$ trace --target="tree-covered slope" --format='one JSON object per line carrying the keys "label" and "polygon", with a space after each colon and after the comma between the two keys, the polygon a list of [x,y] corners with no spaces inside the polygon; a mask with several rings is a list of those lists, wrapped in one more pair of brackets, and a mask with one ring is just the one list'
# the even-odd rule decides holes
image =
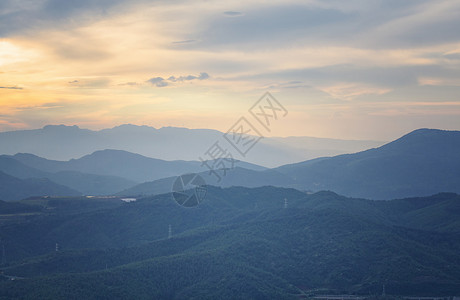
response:
{"label": "tree-covered slope", "polygon": [[77,191],[62,185],[57,184],[45,178],[36,178],[20,179],[6,174],[0,171],[0,199],[5,200],[18,200],[33,196],[55,195],[64,196],[76,196],[81,194]]}
{"label": "tree-covered slope", "polygon": [[[110,195],[132,186],[136,185],[136,182],[126,179],[122,177],[106,175],[99,175],[84,173],[76,171],[59,171],[55,172],[49,170],[50,168],[45,167],[41,170],[42,165],[36,164],[27,165],[16,158],[21,157],[29,157],[39,161],[46,160],[32,155],[23,154],[15,156],[0,155],[0,171],[20,179],[39,178],[46,178],[53,182],[70,188],[86,195]],[[42,195],[39,193],[33,193],[33,190],[31,195]],[[63,194],[59,196],[64,196],[68,194]]]}
{"label": "tree-covered slope", "polygon": [[[29,299],[42,297],[61,298],[143,298],[180,299],[188,298],[211,299],[295,299],[298,295],[320,289],[326,292],[369,294],[379,294],[384,283],[388,294],[417,295],[453,295],[460,292],[460,227],[456,211],[460,202],[460,197],[455,194],[441,194],[423,198],[415,198],[387,201],[375,201],[348,198],[329,192],[324,192],[308,195],[295,190],[270,187],[252,188],[219,188],[209,187],[207,199],[197,208],[184,208],[176,205],[169,194],[142,199],[138,201],[81,213],[56,213],[31,219],[27,223],[1,227],[2,240],[6,240],[9,249],[26,244],[21,256],[3,267],[4,274],[25,277],[21,280],[4,282],[0,286],[0,294],[9,297]],[[59,242],[61,251],[54,252],[54,242]],[[173,233],[171,240],[167,238],[169,224]],[[35,247],[41,251],[24,251]],[[284,209],[284,198],[289,199]]]}

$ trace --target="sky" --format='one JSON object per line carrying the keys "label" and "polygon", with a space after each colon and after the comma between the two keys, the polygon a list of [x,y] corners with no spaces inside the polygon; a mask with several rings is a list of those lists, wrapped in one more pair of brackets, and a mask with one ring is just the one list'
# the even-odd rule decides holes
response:
{"label": "sky", "polygon": [[169,126],[218,129],[225,132],[242,116],[248,116],[248,110],[268,90],[289,113],[274,124],[268,136],[308,136],[353,139],[390,140],[418,128],[460,129],[460,1],[387,0],[263,1],[214,1],[78,0],[0,0],[0,131],[40,128],[47,124],[77,125],[83,128],[96,129],[109,128],[126,123],[159,127]]}

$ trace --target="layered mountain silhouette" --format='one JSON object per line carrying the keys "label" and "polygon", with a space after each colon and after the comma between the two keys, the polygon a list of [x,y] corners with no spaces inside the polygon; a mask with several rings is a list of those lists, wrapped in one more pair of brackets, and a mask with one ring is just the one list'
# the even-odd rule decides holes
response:
{"label": "layered mountain silhouette", "polygon": [[[85,195],[111,195],[131,187],[139,183],[167,177],[180,175],[186,173],[201,172],[205,169],[200,161],[167,161],[151,158],[121,150],[101,150],[80,158],[67,161],[48,160],[32,154],[20,153],[12,156],[0,155],[0,171],[19,179],[38,178],[45,178],[58,184],[66,186]],[[233,165],[243,168],[248,172],[253,171],[265,170],[265,167],[260,166],[240,161],[233,161]],[[28,196],[49,195],[42,192],[31,192],[24,194]],[[171,184],[164,188],[164,192],[170,192]],[[18,200],[21,198],[12,198],[5,194],[4,199],[14,199]],[[61,194],[64,196],[69,194]]]}
{"label": "layered mountain silhouette", "polygon": [[295,180],[295,187],[302,189],[315,191],[322,190],[331,190],[343,195],[376,199],[385,199],[427,195],[439,192],[460,192],[460,132],[429,129],[419,129],[381,147],[356,153],[283,166],[275,169],[277,171]]}
{"label": "layered mountain silhouette", "polygon": [[[387,199],[414,196],[424,196],[440,192],[460,192],[460,132],[429,129],[419,129],[385,145],[360,152],[329,157],[324,157],[270,169],[254,164],[238,161],[223,169],[216,164],[216,169],[210,171],[199,161],[185,161],[181,160],[169,161],[147,157],[121,150],[101,150],[77,159],[62,161],[45,159],[32,154],[21,153],[10,156],[6,155],[0,156],[0,171],[19,179],[45,178],[57,184],[66,186],[85,195],[105,195],[109,194],[130,195],[149,195],[169,192],[176,176],[187,173],[199,173],[208,184],[225,187],[236,186],[254,187],[269,185],[294,188],[310,192],[329,190],[348,196],[375,199]],[[43,194],[35,192],[26,196],[34,196]],[[214,165],[217,161],[209,161],[207,165]],[[3,199],[12,199],[8,194]]]}
{"label": "layered mountain silhouette", "polygon": [[[421,129],[412,132],[392,142],[380,147],[356,153],[315,159],[299,163],[281,166],[273,169],[249,173],[247,170],[238,169],[230,170],[220,172],[222,180],[218,181],[216,176],[208,172],[199,173],[209,184],[223,186],[241,186],[252,187],[266,185],[270,185],[295,188],[312,192],[324,190],[330,190],[348,196],[375,199],[388,199],[415,196],[425,196],[440,192],[460,192],[460,132],[429,129]],[[167,191],[161,188],[171,185],[173,177],[155,182],[145,183],[120,192],[124,194],[153,194]]]}
{"label": "layered mountain silhouette", "polygon": [[[243,299],[295,299],[322,294],[378,295],[384,284],[389,295],[450,296],[460,293],[460,221],[460,132],[429,129],[419,129],[383,146],[355,153],[314,159],[270,169],[246,162],[236,162],[233,168],[218,168],[210,171],[199,161],[168,161],[120,150],[99,150],[76,159],[53,160],[26,153],[0,156],[0,200],[0,217],[0,242],[3,250],[0,266],[0,296],[7,299],[72,298],[98,299],[103,298],[157,298],[180,299],[192,298],[233,299],[236,289]],[[175,202],[170,192],[177,175],[190,172],[199,173],[207,183],[206,196],[196,208],[185,208]],[[137,201],[124,203],[123,196],[133,196]],[[384,199],[389,201],[373,201],[360,198]],[[220,165],[215,161],[207,161],[208,165]],[[84,135],[78,128],[69,128]],[[109,194],[115,197],[94,196]]]}
{"label": "layered mountain silhouette", "polygon": [[[34,155],[28,154],[15,154],[13,158],[29,166],[49,172],[70,171],[74,171],[102,175],[107,175],[123,177],[133,181],[140,182],[156,179],[192,172],[197,172],[201,170],[201,162],[197,161],[184,161],[180,160],[172,161],[167,161],[148,157],[120,150],[112,150],[108,149],[95,152],[77,159],[72,159],[68,161],[56,161],[44,159]],[[239,161],[235,162],[236,165],[250,169],[259,170],[267,169],[266,168],[256,165]]]}
{"label": "layered mountain silhouette", "polygon": [[[35,168],[33,164],[22,163],[20,157],[25,157],[32,158],[36,161],[47,161],[47,160],[31,155],[22,155],[8,156],[4,155],[0,156],[0,171],[5,173],[18,179],[27,180],[36,179],[46,179],[50,182],[68,187],[71,193],[62,190],[60,194],[51,194],[52,195],[66,196],[79,194],[92,195],[108,195],[117,192],[121,189],[130,187],[136,184],[136,182],[125,178],[116,176],[92,174],[70,170],[61,170],[51,171],[44,166],[41,168]],[[50,195],[51,193],[46,193],[46,189],[38,189],[36,190],[26,189],[15,197],[8,195],[4,195],[0,193],[0,199],[15,200],[23,199],[24,197]],[[0,181],[3,186],[8,184]],[[18,199],[19,195],[23,197]],[[52,165],[53,162],[49,161]]]}
{"label": "layered mountain silhouette", "polygon": [[[180,160],[197,161],[217,141],[221,140],[224,133],[216,130],[204,129],[193,129],[170,127],[165,127],[158,129],[147,126],[139,126],[126,124],[109,129],[94,131],[80,128],[76,126],[48,125],[41,129],[4,132],[0,133],[0,153],[12,155],[19,153],[29,153],[52,160],[66,160],[78,158],[98,150],[111,149],[122,150],[164,160]],[[227,149],[234,152],[234,158],[241,160],[268,167],[273,167],[321,156],[328,156],[346,153],[351,153],[382,145],[384,142],[343,140],[303,137],[289,137],[287,138],[264,138],[244,157],[237,157],[237,153],[228,142],[222,145]]]}
{"label": "layered mountain silhouette", "polygon": [[50,195],[51,196],[77,196],[81,193],[66,186],[57,184],[45,178],[36,178],[20,179],[6,174],[0,171],[0,199],[5,200],[16,200],[34,196]]}
{"label": "layered mountain silhouette", "polygon": [[[251,187],[272,186],[289,186],[294,185],[295,182],[289,177],[275,170],[271,169],[260,171],[237,167],[229,169],[218,169],[211,171],[202,171],[198,173],[205,181],[207,185],[226,187],[237,186]],[[173,176],[153,181],[145,182],[134,186],[119,192],[117,195],[124,196],[143,196],[157,194],[161,194],[170,192],[174,182],[178,176]]]}

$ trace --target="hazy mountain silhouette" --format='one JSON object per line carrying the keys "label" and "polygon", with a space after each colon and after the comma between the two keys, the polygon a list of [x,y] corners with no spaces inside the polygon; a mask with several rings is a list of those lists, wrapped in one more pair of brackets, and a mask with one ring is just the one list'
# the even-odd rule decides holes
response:
{"label": "hazy mountain silhouette", "polygon": [[[198,173],[205,181],[207,185],[224,187],[239,186],[249,187],[272,186],[289,186],[294,184],[294,181],[289,177],[275,170],[270,169],[262,171],[257,171],[239,167],[235,167],[235,168],[223,170],[215,170],[215,172],[205,171]],[[153,181],[141,183],[117,193],[119,195],[128,196],[151,195],[166,193],[171,192],[173,184],[177,177],[178,176],[173,176]]]}
{"label": "hazy mountain silhouette", "polygon": [[[60,161],[44,159],[35,155],[20,153],[10,157],[30,167],[48,172],[74,171],[92,174],[114,176],[125,178],[138,183],[171,176],[175,176],[186,173],[201,172],[206,169],[200,161],[184,161],[180,160],[172,161],[167,161],[148,157],[120,150],[110,150],[108,149],[95,152],[77,159],[72,159],[68,161]],[[234,165],[254,170],[264,170],[267,168],[256,165],[240,161],[235,161]]]}
{"label": "hazy mountain silhouette", "polygon": [[77,191],[65,186],[57,184],[45,178],[36,178],[20,179],[6,174],[0,171],[0,199],[5,200],[18,200],[33,196],[52,196],[56,195],[63,196],[76,196],[81,194]]}
{"label": "hazy mountain silhouette", "polygon": [[[74,171],[44,171],[27,165],[22,163],[13,156],[0,155],[0,171],[20,179],[39,178],[46,178],[58,184],[66,186],[83,194],[88,195],[107,195],[112,194],[136,184],[136,182],[117,176],[91,174]],[[41,161],[41,158],[30,155],[21,155],[18,156],[31,158],[37,161]],[[51,165],[54,162],[50,161]]]}
{"label": "hazy mountain silhouette", "polygon": [[[268,185],[284,187],[292,187],[302,190],[312,191],[329,190],[348,196],[376,199],[386,199],[416,196],[425,196],[441,192],[460,192],[460,132],[429,129],[421,129],[412,132],[395,141],[380,147],[356,153],[315,159],[258,172],[239,169],[229,170],[220,182],[216,180],[216,176],[207,172],[200,173],[209,185],[226,186],[239,186],[252,187]],[[142,184],[125,190],[120,194],[153,194],[167,192],[166,188],[171,186],[174,178],[165,178],[157,181]]]}
{"label": "hazy mountain silhouette", "polygon": [[[41,129],[4,132],[0,133],[0,153],[13,155],[17,153],[31,153],[45,158],[57,160],[67,160],[73,158],[78,158],[93,152],[106,149],[117,149],[165,160],[190,160],[197,161],[200,156],[207,160],[204,154],[215,142],[222,138],[223,133],[217,130],[168,127],[157,129],[147,126],[123,125],[112,128],[95,131],[80,128],[76,126],[48,125]],[[246,158],[238,157],[230,144],[223,144],[228,150],[235,154],[234,158],[269,167],[273,167],[288,163],[296,162],[321,156],[327,156],[345,153],[350,153],[381,145],[383,142],[367,141],[354,141],[301,137],[290,137],[288,138],[263,138],[248,154]]]}
{"label": "hazy mountain silhouette", "polygon": [[313,160],[279,167],[275,170],[288,176],[296,181],[295,187],[312,191],[325,190],[332,190],[343,195],[376,199],[385,199],[428,195],[440,192],[460,192],[460,131],[447,131],[431,129],[419,129],[381,147],[353,154],[341,155],[335,157]]}
{"label": "hazy mountain silhouette", "polygon": [[[376,199],[384,199],[414,196],[424,196],[440,192],[460,192],[460,132],[429,129],[421,129],[412,132],[395,141],[379,147],[356,153],[315,159],[267,170],[259,166],[239,161],[233,169],[216,171],[222,178],[218,178],[198,161],[167,161],[151,158],[121,150],[106,150],[98,151],[80,158],[67,161],[57,161],[44,159],[31,154],[17,154],[13,156],[2,156],[0,160],[0,170],[15,177],[24,178],[47,178],[57,183],[66,185],[85,194],[111,194],[123,190],[122,195],[143,195],[169,192],[176,176],[185,173],[200,173],[208,184],[226,187],[231,186],[241,186],[252,187],[268,185],[288,187],[311,191],[330,190],[349,196]],[[148,131],[151,127],[141,128]],[[142,184],[133,186],[136,182]]]}

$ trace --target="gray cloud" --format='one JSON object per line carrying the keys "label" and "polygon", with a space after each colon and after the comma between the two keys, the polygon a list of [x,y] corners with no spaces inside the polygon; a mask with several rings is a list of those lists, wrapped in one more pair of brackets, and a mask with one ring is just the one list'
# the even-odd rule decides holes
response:
{"label": "gray cloud", "polygon": [[[222,16],[205,20],[205,28],[195,35],[198,42],[188,45],[190,49],[254,49],[258,48],[271,49],[302,45],[329,46],[347,46],[379,49],[386,48],[404,48],[434,45],[441,43],[457,42],[460,38],[460,31],[454,29],[460,27],[460,2],[448,1],[431,2],[426,0],[412,1],[379,0],[375,1],[362,0],[349,1],[323,1],[317,6],[310,4],[283,4],[249,7],[242,16],[235,11],[224,12]],[[233,14],[239,18],[229,18]]]}
{"label": "gray cloud", "polygon": [[[206,27],[197,37],[200,42],[192,44],[189,48],[210,48],[241,49],[241,47],[252,48],[282,48],[302,41],[315,39],[317,42],[344,34],[345,24],[352,22],[355,16],[354,12],[346,12],[331,8],[325,8],[294,4],[258,6],[245,11],[244,15],[237,12],[229,12],[218,18],[209,19]],[[231,14],[238,15],[238,18],[228,18]]]}
{"label": "gray cloud", "polygon": [[[221,48],[230,49],[238,49],[264,47],[270,49],[302,44],[307,45],[311,44],[342,45],[372,48],[413,47],[459,41],[460,31],[455,29],[460,27],[460,3],[456,1],[424,1],[377,0],[373,1],[363,0],[348,1],[326,0],[317,5],[305,3],[295,4],[253,5],[246,8],[244,13],[230,10],[201,21],[204,27],[195,33],[187,28],[187,35],[193,38],[175,41],[171,44],[180,44],[185,47],[205,49]],[[152,2],[147,0],[86,0],[76,1],[54,0],[1,0],[0,5],[0,37],[16,34],[30,34],[45,28],[62,28],[67,29],[108,16],[126,11],[127,7]],[[106,53],[88,50],[97,60]],[[73,49],[64,45],[59,51],[66,52]],[[76,56],[89,55],[85,53],[72,53]]]}
{"label": "gray cloud", "polygon": [[228,16],[235,17],[235,16],[239,16],[243,15],[243,13],[236,11],[225,11],[224,14]]}
{"label": "gray cloud", "polygon": [[53,40],[52,47],[55,53],[59,56],[66,59],[77,60],[87,60],[100,61],[109,58],[111,55],[107,46],[103,44],[97,45],[92,44],[88,42],[88,45],[83,45],[72,42],[70,43],[65,41],[59,40]]}
{"label": "gray cloud", "polygon": [[139,84],[136,82],[125,82],[127,83],[121,83],[117,85],[119,86],[136,86]]}
{"label": "gray cloud", "polygon": [[[402,89],[410,87],[419,88],[419,78],[423,77],[430,78],[449,78],[453,79],[458,78],[460,83],[460,69],[443,67],[438,65],[393,66],[389,66],[385,68],[374,66],[365,67],[348,64],[339,64],[330,66],[314,68],[294,69],[263,73],[254,74],[249,76],[241,76],[233,78],[238,81],[243,80],[258,80],[282,83],[287,81],[292,82],[303,81],[306,85],[317,86],[321,86],[334,85],[338,83],[362,84],[389,89]],[[290,87],[290,85],[276,84],[274,86],[282,88]]]}
{"label": "gray cloud", "polygon": [[2,0],[0,3],[0,36],[10,36],[16,34],[30,34],[43,29],[59,27],[67,29],[87,23],[108,15],[117,9],[122,10],[125,6],[129,6],[148,1],[146,0],[81,0],[77,1],[57,0]]}
{"label": "gray cloud", "polygon": [[200,80],[204,80],[209,78],[209,76],[206,72],[202,72],[199,76],[190,75],[177,77],[173,76],[170,76],[168,79],[169,81],[176,82],[196,80],[196,79]]}
{"label": "gray cloud", "polygon": [[460,60],[460,53],[454,53],[450,54],[447,54],[443,55],[443,57],[448,59],[451,60]]}
{"label": "gray cloud", "polygon": [[176,41],[171,43],[174,44],[187,44],[191,43],[196,42],[196,40],[190,39],[191,40]]}
{"label": "gray cloud", "polygon": [[10,86],[0,86],[0,89],[9,89],[16,90],[20,90],[24,89],[22,87]]}
{"label": "gray cloud", "polygon": [[163,87],[168,86],[168,83],[163,79],[165,78],[159,77],[155,77],[148,80],[146,81],[156,86],[157,87]]}
{"label": "gray cloud", "polygon": [[197,76],[193,75],[181,76],[177,77],[173,76],[168,77],[170,78],[165,79],[161,77],[154,77],[146,81],[157,87],[164,87],[170,85],[170,83],[180,82],[198,80],[204,80],[209,78],[210,77],[206,72],[202,72]]}
{"label": "gray cloud", "polygon": [[109,86],[111,81],[107,78],[101,77],[97,78],[87,78],[76,80],[74,80],[67,83],[71,85],[80,88],[103,88]]}

